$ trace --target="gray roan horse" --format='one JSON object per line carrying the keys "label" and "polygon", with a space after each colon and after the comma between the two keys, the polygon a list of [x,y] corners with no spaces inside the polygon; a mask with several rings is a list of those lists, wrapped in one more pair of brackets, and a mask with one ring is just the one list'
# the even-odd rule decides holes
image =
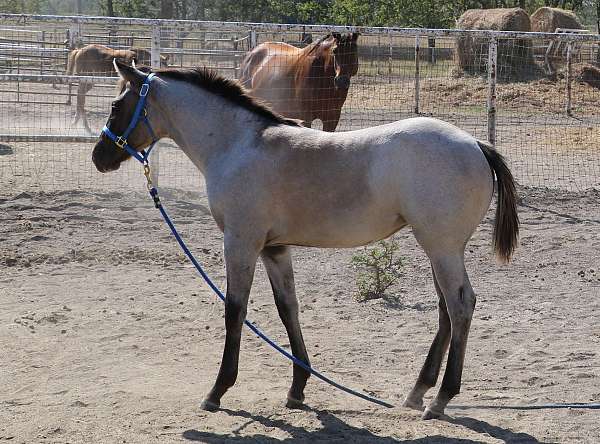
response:
{"label": "gray roan horse", "polygon": [[[493,148],[452,125],[432,118],[414,118],[357,131],[330,133],[302,127],[296,121],[283,118],[248,96],[240,85],[203,69],[159,69],[151,82],[146,105],[148,118],[157,137],[173,139],[204,175],[210,208],[218,227],[223,231],[227,282],[225,312],[226,337],[223,356],[216,382],[201,406],[207,410],[217,410],[224,394],[237,378],[241,331],[257,259],[262,258],[269,277],[279,313],[288,334],[293,354],[308,364],[309,360],[299,324],[290,246],[355,247],[385,238],[408,225],[430,260],[439,301],[439,328],[417,381],[403,405],[422,410],[424,393],[436,384],[444,353],[449,348],[448,362],[439,392],[422,416],[426,419],[439,417],[452,397],[459,393],[466,345],[476,298],[464,266],[464,247],[490,207],[496,175],[498,195],[494,232],[494,247],[500,259],[508,261],[516,245],[518,234],[515,185],[508,167]],[[122,134],[131,119],[145,73],[118,62],[118,69],[128,86],[114,101],[107,125],[116,134]],[[100,172],[115,170],[130,156],[103,134],[93,150],[93,162]],[[289,407],[299,406],[304,400],[304,390],[309,373],[295,365],[292,384],[287,396]],[[138,151],[148,146],[152,139],[146,126],[137,124],[127,142]]]}

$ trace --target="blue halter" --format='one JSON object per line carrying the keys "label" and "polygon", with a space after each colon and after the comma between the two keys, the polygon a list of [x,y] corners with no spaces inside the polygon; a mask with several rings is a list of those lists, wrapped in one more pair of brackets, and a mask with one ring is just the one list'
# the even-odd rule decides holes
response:
{"label": "blue halter", "polygon": [[[137,159],[140,163],[145,164],[148,162],[148,157],[152,149],[158,140],[150,124],[145,106],[146,102],[146,98],[149,92],[150,82],[156,73],[151,73],[146,76],[140,90],[139,97],[134,113],[128,126],[124,133],[120,136],[115,135],[106,124],[100,132],[104,134],[120,148],[125,150],[133,157]],[[152,136],[152,142],[149,148],[145,150],[138,151],[129,145],[127,139],[130,134],[138,124],[141,118]]]}

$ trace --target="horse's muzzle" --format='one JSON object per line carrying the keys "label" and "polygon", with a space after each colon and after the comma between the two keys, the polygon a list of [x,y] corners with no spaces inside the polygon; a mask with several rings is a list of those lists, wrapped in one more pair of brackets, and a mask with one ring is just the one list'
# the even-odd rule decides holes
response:
{"label": "horse's muzzle", "polygon": [[118,151],[112,146],[112,143],[106,143],[103,136],[95,146],[92,153],[92,160],[98,171],[103,173],[119,169],[121,163],[124,159],[120,156]]}
{"label": "horse's muzzle", "polygon": [[334,84],[336,88],[336,89],[347,90],[349,89],[350,85],[350,77],[348,76],[336,76],[334,80]]}

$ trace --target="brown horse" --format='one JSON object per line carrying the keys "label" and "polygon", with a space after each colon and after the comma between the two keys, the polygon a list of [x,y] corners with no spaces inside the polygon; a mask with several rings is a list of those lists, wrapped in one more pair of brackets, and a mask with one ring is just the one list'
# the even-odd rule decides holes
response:
{"label": "brown horse", "polygon": [[242,62],[240,82],[248,89],[252,95],[265,101],[277,112],[287,117],[302,120],[305,126],[310,127],[314,119],[321,119],[324,131],[334,131],[339,121],[342,108],[347,96],[350,84],[350,78],[358,72],[357,33],[342,35],[338,33],[332,33],[301,49],[284,43],[266,42],[253,49]]}
{"label": "brown horse", "polygon": [[[103,45],[95,44],[91,44],[80,48],[72,50],[69,54],[68,58],[66,74],[69,75],[92,76],[110,76],[114,75],[113,59],[117,59],[130,65],[134,60],[137,64],[146,65],[151,65],[151,53],[146,49],[133,47],[129,49],[114,49]],[[76,114],[73,123],[74,126],[81,118],[86,131],[91,132],[87,120],[85,109],[85,97],[94,85],[88,81],[80,81],[78,85]],[[71,105],[72,87],[70,82],[66,105]],[[166,67],[169,59],[165,56],[160,56],[160,60],[161,66]]]}

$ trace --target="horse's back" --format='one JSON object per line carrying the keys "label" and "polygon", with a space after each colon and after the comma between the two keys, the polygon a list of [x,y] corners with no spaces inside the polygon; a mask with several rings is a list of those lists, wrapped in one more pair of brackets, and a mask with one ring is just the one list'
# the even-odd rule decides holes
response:
{"label": "horse's back", "polygon": [[[283,140],[274,143],[286,151],[285,142],[290,140],[284,159],[276,162],[280,167],[276,174],[281,174],[280,189],[302,208],[288,208],[294,220],[317,219],[330,220],[344,227],[344,233],[355,233],[344,246],[358,245],[369,237],[373,239],[387,236],[405,223],[411,225],[417,231],[436,232],[436,242],[445,235],[454,242],[466,241],[488,209],[492,193],[492,177],[490,168],[474,137],[454,126],[434,119],[414,118],[361,130],[338,133],[328,133],[302,128],[285,128]],[[328,230],[332,243],[341,246],[343,241],[337,238]],[[420,242],[427,243],[429,239],[423,238]],[[307,200],[300,196],[311,196]]]}
{"label": "horse's back", "polygon": [[116,50],[106,46],[98,44],[90,44],[79,49],[72,51],[73,57],[69,59],[68,72],[81,75],[108,74],[113,73],[114,69],[112,63],[115,57],[128,63],[134,58],[135,53],[129,50]]}
{"label": "horse's back", "polygon": [[242,63],[240,81],[245,87],[254,88],[258,87],[268,78],[279,75],[282,71],[287,71],[287,67],[291,66],[296,63],[299,54],[301,50],[291,45],[281,42],[266,42],[259,45],[247,54]]}

